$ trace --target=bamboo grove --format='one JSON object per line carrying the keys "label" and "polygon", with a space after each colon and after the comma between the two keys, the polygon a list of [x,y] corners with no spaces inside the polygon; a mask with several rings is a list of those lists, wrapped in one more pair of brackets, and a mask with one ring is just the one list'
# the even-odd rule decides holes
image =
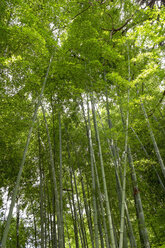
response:
{"label": "bamboo grove", "polygon": [[2,0],[0,6],[0,139],[0,247],[5,248],[49,248],[136,248],[165,247],[165,169],[164,144],[165,124],[164,120],[165,72],[165,10],[165,1],[105,0],[67,0],[54,1],[50,0]]}

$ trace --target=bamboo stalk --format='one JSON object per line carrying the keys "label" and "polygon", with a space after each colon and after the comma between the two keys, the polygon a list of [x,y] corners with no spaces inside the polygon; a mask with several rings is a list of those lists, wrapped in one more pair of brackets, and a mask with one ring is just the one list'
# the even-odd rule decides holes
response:
{"label": "bamboo stalk", "polygon": [[138,221],[140,237],[141,243],[143,248],[150,248],[150,247],[147,230],[146,228],[144,214],[141,200],[140,193],[138,189],[138,185],[137,181],[136,174],[134,167],[132,158],[131,151],[130,147],[128,147],[128,152],[129,164],[131,169],[132,183],[133,183],[134,197],[136,210]]}
{"label": "bamboo stalk", "polygon": [[30,142],[31,136],[36,118],[37,116],[38,109],[40,105],[43,94],[46,84],[50,68],[51,63],[53,58],[53,55],[50,60],[48,68],[46,74],[41,91],[36,108],[35,109],[34,115],[33,115],[31,127],[30,127],[26,143],[25,148],[23,154],[22,160],[20,166],[19,172],[17,178],[15,187],[13,193],[11,202],[8,216],[5,228],[2,239],[2,248],[5,248],[10,225],[13,211],[13,207],[14,208],[17,195],[19,187],[22,174],[28,148]]}
{"label": "bamboo stalk", "polygon": [[[150,159],[149,155],[144,146],[139,137],[133,128],[131,126],[131,129],[135,135],[141,146],[148,160],[149,159]],[[152,163],[152,166],[158,178],[159,182],[161,186],[165,193],[165,187],[162,180],[161,179],[159,174],[156,169],[154,165]]]}
{"label": "bamboo stalk", "polygon": [[92,225],[89,212],[89,207],[87,201],[85,190],[83,178],[81,170],[80,171],[81,178],[81,182],[83,197],[84,203],[86,215],[87,219],[88,225],[90,236],[92,247],[93,248],[94,248],[94,239],[93,234]]}
{"label": "bamboo stalk", "polygon": [[[121,204],[120,204],[122,199],[120,198],[122,198],[121,193],[122,195],[122,185],[121,187],[122,176],[121,169],[120,172],[120,176],[119,178],[118,167],[120,170],[120,166],[119,166],[120,162],[119,153],[118,155],[117,146],[116,148],[114,142],[111,138],[111,142],[107,137],[107,134],[105,132],[104,124],[103,124],[99,111],[97,110],[98,115],[100,119],[103,130],[104,133],[109,147],[111,158],[112,156],[113,163],[115,166],[115,172],[117,188],[119,204],[121,209]],[[125,204],[125,208],[127,220],[128,225],[130,234],[130,243],[132,248],[136,248],[137,247],[132,226],[130,219],[128,209],[126,201]],[[108,113],[107,111],[108,119],[110,119],[110,115]],[[117,160],[116,155],[118,158],[118,163]],[[113,122],[109,122],[107,123],[111,123]],[[111,128],[111,126],[108,127]],[[112,150],[113,148],[113,152]],[[120,179],[121,177],[121,180]]]}
{"label": "bamboo stalk", "polygon": [[[124,215],[125,210],[125,206],[126,190],[126,173],[127,161],[127,157],[128,141],[128,126],[129,116],[129,112],[127,109],[126,129],[125,132],[126,132],[125,135],[125,148],[124,165],[123,180],[122,195],[121,212],[121,216],[120,231],[119,248],[122,248],[123,246],[123,239],[124,229],[124,225],[125,213]],[[128,91],[128,104],[129,102],[129,89]]]}
{"label": "bamboo stalk", "polygon": [[91,170],[92,176],[92,191],[93,201],[94,223],[95,240],[95,242],[96,248],[99,248],[99,244],[98,231],[97,211],[96,198],[96,189],[95,176],[94,171],[93,154],[93,148],[91,132],[90,118],[89,109],[89,103],[87,98],[88,117],[88,133],[89,139],[90,155]]}
{"label": "bamboo stalk", "polygon": [[56,206],[57,214],[58,231],[59,237],[59,248],[63,248],[63,241],[62,234],[61,217],[60,210],[59,197],[57,187],[56,177],[54,164],[53,153],[51,143],[49,131],[47,122],[45,114],[45,111],[43,105],[42,106],[42,110],[44,118],[47,134],[49,147],[50,159],[52,174],[54,187],[55,197]]}
{"label": "bamboo stalk", "polygon": [[38,130],[38,147],[39,161],[39,165],[40,181],[40,213],[41,229],[41,248],[44,248],[44,215],[43,211],[44,213],[43,206],[43,180],[42,169],[41,154],[41,149],[40,136],[39,127]]}
{"label": "bamboo stalk", "polygon": [[100,162],[102,174],[103,182],[105,197],[106,207],[108,219],[109,227],[110,231],[110,235],[112,244],[112,248],[116,248],[114,233],[112,220],[110,207],[109,202],[107,188],[105,174],[103,160],[101,146],[99,134],[98,130],[96,117],[95,113],[95,109],[93,101],[93,99],[91,100],[92,108],[93,118],[95,130],[96,138],[98,144],[99,152]]}
{"label": "bamboo stalk", "polygon": [[149,121],[148,116],[143,103],[142,102],[141,100],[141,106],[146,120],[147,124],[151,139],[153,143],[154,147],[159,163],[161,167],[164,178],[165,178],[165,168],[164,163],[161,156],[159,149],[157,145],[157,143],[155,139],[154,132],[153,134],[152,128]]}
{"label": "bamboo stalk", "polygon": [[61,237],[62,235],[61,240],[62,238],[61,243],[62,248],[65,247],[65,243],[64,228],[63,212],[63,188],[62,184],[63,186],[62,181],[63,176],[62,167],[62,144],[61,129],[61,115],[59,112],[59,143],[60,159],[60,207],[61,223]]}

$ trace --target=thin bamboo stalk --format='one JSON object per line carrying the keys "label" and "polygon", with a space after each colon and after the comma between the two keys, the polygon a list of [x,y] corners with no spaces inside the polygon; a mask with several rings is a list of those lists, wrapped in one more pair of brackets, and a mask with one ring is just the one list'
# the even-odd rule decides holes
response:
{"label": "thin bamboo stalk", "polygon": [[45,123],[47,134],[49,147],[50,159],[51,166],[52,172],[53,181],[54,185],[55,198],[57,214],[58,231],[59,237],[59,248],[63,248],[63,240],[62,235],[61,218],[60,210],[59,197],[57,187],[56,177],[54,164],[53,153],[51,143],[49,131],[47,122],[45,114],[45,111],[43,105],[42,106],[42,110]]}
{"label": "thin bamboo stalk", "polygon": [[20,211],[19,200],[17,200],[17,207],[16,216],[17,214],[16,221],[16,248],[20,248],[20,243],[19,232],[20,218]]}
{"label": "thin bamboo stalk", "polygon": [[41,154],[41,149],[40,136],[40,132],[38,127],[38,145],[39,165],[40,181],[40,214],[41,230],[41,248],[44,248],[44,217],[43,202],[43,178],[42,169]]}
{"label": "thin bamboo stalk", "polygon": [[81,212],[80,203],[79,196],[78,192],[76,178],[75,173],[72,169],[74,183],[76,195],[76,198],[78,207],[78,211],[80,219],[80,227],[82,235],[82,238],[84,247],[88,248],[88,244],[86,242],[86,238],[84,226],[83,221],[83,217]]}
{"label": "thin bamboo stalk", "polygon": [[[102,200],[101,191],[99,179],[98,174],[96,163],[94,151],[93,154],[93,161],[96,177],[96,179],[98,191],[99,198],[101,210],[103,218],[103,223],[105,234],[106,247],[109,248],[110,248],[108,233],[107,228],[105,217],[105,213],[103,204]],[[83,115],[85,123],[87,136],[89,145],[89,150],[90,148],[89,131],[89,130],[85,114],[83,102],[82,100],[81,104],[83,112]],[[87,182],[87,186],[88,188],[88,184]]]}
{"label": "thin bamboo stalk", "polygon": [[74,231],[75,241],[76,248],[79,248],[79,240],[78,236],[77,221],[77,217],[76,212],[74,208],[74,205],[72,209],[73,200],[73,196],[72,199],[72,203],[71,200],[70,195],[68,191],[67,192],[68,197],[71,213],[74,227]]}
{"label": "thin bamboo stalk", "polygon": [[[129,99],[130,91],[128,88],[128,96],[127,101],[128,105],[126,121],[125,126],[125,148],[124,165],[123,180],[122,195],[121,218],[120,231],[119,248],[122,248],[123,246],[123,238],[125,222],[125,208],[126,190],[126,179],[127,165],[127,161],[128,143],[128,134],[129,116]],[[129,49],[128,52],[128,79],[130,82],[130,66]],[[122,115],[123,125],[123,129],[124,127],[124,119]]]}
{"label": "thin bamboo stalk", "polygon": [[[139,137],[133,128],[131,126],[131,129],[135,135],[141,146],[148,160],[149,159],[150,159],[149,155],[144,146]],[[158,178],[160,184],[164,192],[165,192],[165,187],[162,180],[161,179],[161,178],[154,165],[152,163],[152,166]]]}
{"label": "thin bamboo stalk", "polygon": [[5,228],[2,239],[2,248],[5,248],[10,225],[13,211],[13,207],[14,208],[17,195],[19,187],[22,174],[28,148],[30,142],[31,136],[36,118],[37,116],[38,109],[40,105],[43,94],[46,84],[50,68],[51,63],[53,58],[53,55],[50,60],[48,68],[46,74],[43,84],[42,88],[38,101],[32,120],[32,124],[29,130],[29,131],[26,143],[25,148],[20,166],[19,172],[17,178],[15,187],[13,193],[11,203],[7,220]]}
{"label": "thin bamboo stalk", "polygon": [[93,237],[94,239],[93,234],[92,225],[89,213],[89,208],[87,200],[86,195],[85,189],[84,182],[81,170],[80,171],[81,178],[81,182],[83,197],[84,203],[86,215],[87,219],[88,225],[90,236],[92,247],[93,248],[94,248],[94,242]]}
{"label": "thin bamboo stalk", "polygon": [[129,146],[128,148],[128,153],[129,163],[131,170],[132,181],[133,185],[134,197],[136,210],[138,221],[139,226],[139,230],[141,242],[143,248],[150,248],[150,247],[147,230],[145,223],[145,221],[143,209],[141,200],[140,193],[138,189],[138,185],[137,181],[136,174],[133,163],[132,155],[131,154],[131,150]]}
{"label": "thin bamboo stalk", "polygon": [[[111,138],[111,142],[107,137],[107,134],[105,132],[104,124],[103,124],[99,111],[97,110],[98,115],[100,119],[103,130],[104,133],[109,147],[111,158],[112,156],[113,163],[115,166],[115,172],[117,188],[119,204],[121,209],[122,193],[122,189],[121,182],[122,180],[123,182],[121,170],[120,171],[120,176],[119,178],[118,167],[120,170],[120,160],[118,152],[113,140]],[[132,226],[130,219],[128,209],[126,201],[125,204],[125,208],[127,220],[128,226],[129,228],[130,244],[132,248],[136,248],[137,247]],[[110,115],[108,113],[107,111],[108,119],[110,119]],[[111,123],[113,122],[109,122],[107,123]],[[108,127],[111,128],[111,126]],[[118,162],[117,160],[118,157]],[[121,177],[121,180],[120,179]]]}
{"label": "thin bamboo stalk", "polygon": [[154,147],[159,163],[161,167],[164,178],[165,178],[165,168],[164,163],[161,156],[159,149],[157,145],[157,143],[155,139],[154,132],[153,134],[152,128],[150,124],[148,116],[143,103],[142,102],[141,100],[141,106],[146,120],[147,124],[151,139],[153,143]]}
{"label": "thin bamboo stalk", "polygon": [[[72,169],[70,168],[69,170],[70,176],[70,181],[72,196],[72,203],[71,205],[71,201],[70,196],[68,191],[67,190],[68,195],[69,203],[70,201],[70,206],[72,214],[72,217],[74,225],[74,230],[75,238],[76,248],[79,248],[79,241],[78,230],[77,226],[78,222],[77,213],[75,205],[74,194],[73,188],[72,175]],[[67,142],[67,148],[68,156],[68,160],[70,167],[71,167],[72,167],[71,162],[71,157],[70,153],[69,144],[68,139],[69,141],[69,136],[67,131],[67,127],[66,130],[66,132],[68,137]],[[72,206],[73,204],[73,209],[72,211]]]}
{"label": "thin bamboo stalk", "polygon": [[90,118],[89,107],[89,103],[87,98],[88,117],[88,132],[89,140],[90,156],[91,169],[92,177],[92,191],[93,201],[94,223],[95,240],[95,242],[96,248],[99,248],[99,244],[98,229],[97,213],[96,196],[96,190],[95,175],[94,171],[93,156],[94,156],[93,153],[93,148],[91,132]]}
{"label": "thin bamboo stalk", "polygon": [[63,176],[62,165],[62,144],[61,129],[61,115],[59,112],[59,143],[60,159],[60,207],[61,223],[61,234],[62,238],[61,236],[62,239],[61,244],[62,248],[65,247],[65,242],[64,231],[64,227],[63,212],[63,188],[62,184],[63,186],[62,181]]}
{"label": "thin bamboo stalk", "polygon": [[92,109],[94,125],[95,128],[96,138],[98,144],[99,152],[100,162],[102,174],[103,182],[105,197],[106,207],[108,220],[110,232],[110,235],[112,244],[112,248],[116,248],[114,233],[112,220],[110,207],[109,202],[107,188],[105,174],[103,160],[101,146],[99,134],[97,126],[97,122],[95,112],[95,107],[92,99],[91,103],[92,105]]}

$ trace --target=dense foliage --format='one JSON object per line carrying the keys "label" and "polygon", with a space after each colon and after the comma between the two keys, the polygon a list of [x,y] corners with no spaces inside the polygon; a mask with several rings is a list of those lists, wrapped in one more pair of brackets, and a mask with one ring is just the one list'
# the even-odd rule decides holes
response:
{"label": "dense foliage", "polygon": [[2,0],[0,6],[0,163],[0,238],[3,248],[24,247],[92,248],[105,247],[109,248],[146,247],[165,248],[165,165],[165,147],[164,142],[165,126],[164,122],[165,70],[165,1],[146,1],[124,0],[111,1],[107,0],[58,1],[48,0]]}

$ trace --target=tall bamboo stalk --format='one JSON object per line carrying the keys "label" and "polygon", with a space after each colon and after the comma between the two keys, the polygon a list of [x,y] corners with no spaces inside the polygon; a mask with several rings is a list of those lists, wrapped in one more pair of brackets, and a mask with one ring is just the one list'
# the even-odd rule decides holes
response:
{"label": "tall bamboo stalk", "polygon": [[45,78],[43,84],[41,92],[39,97],[38,100],[37,106],[36,106],[34,114],[32,119],[32,123],[30,128],[29,131],[26,143],[25,148],[20,166],[19,172],[17,178],[16,184],[14,189],[11,202],[8,216],[5,228],[2,239],[2,248],[5,248],[10,225],[12,216],[13,210],[15,203],[19,187],[21,178],[24,165],[28,148],[30,142],[31,136],[36,118],[37,116],[38,109],[40,105],[43,94],[46,84],[50,68],[51,63],[53,58],[53,56],[52,56],[49,63]]}
{"label": "tall bamboo stalk", "polygon": [[68,191],[67,192],[68,197],[71,213],[73,222],[74,230],[75,242],[76,248],[80,247],[79,246],[78,230],[77,227],[77,217],[76,212],[73,205],[73,209],[72,206],[74,201],[73,200],[73,196],[72,199],[72,203],[71,200],[70,195]]}
{"label": "tall bamboo stalk", "polygon": [[81,182],[83,197],[84,203],[86,215],[88,224],[89,231],[91,240],[92,248],[94,248],[94,242],[93,237],[94,239],[93,234],[92,225],[89,212],[89,206],[88,206],[86,194],[85,189],[84,182],[81,170],[80,171],[81,178]]}
{"label": "tall bamboo stalk", "polygon": [[62,248],[65,247],[64,229],[63,213],[63,191],[62,180],[63,176],[62,169],[62,145],[61,130],[61,115],[59,112],[59,146],[60,150],[59,148],[60,154],[60,207],[61,223],[61,233],[62,231],[61,235],[62,240],[61,242]]}
{"label": "tall bamboo stalk", "polygon": [[[125,136],[125,148],[124,165],[123,180],[122,195],[121,216],[120,232],[119,247],[120,248],[124,247],[123,246],[123,237],[124,229],[124,225],[125,213],[124,215],[125,209],[125,201],[126,195],[125,197],[126,193],[126,172],[127,160],[128,138],[128,125],[129,115],[129,111],[127,111],[126,128],[125,133],[126,131]],[[128,92],[128,104],[129,102],[129,90]]]}
{"label": "tall bamboo stalk", "polygon": [[102,226],[101,219],[101,211],[99,210],[101,210],[99,205],[99,201],[97,201],[97,206],[98,220],[98,227],[100,238],[100,240],[101,248],[104,248],[104,238]]}
{"label": "tall bamboo stalk", "polygon": [[19,199],[17,201],[17,207],[16,216],[17,214],[16,221],[16,248],[20,248],[20,243],[19,232],[20,218],[20,212]]}
{"label": "tall bamboo stalk", "polygon": [[151,139],[153,143],[154,147],[159,163],[161,167],[164,178],[165,178],[165,168],[164,163],[161,156],[159,149],[157,145],[157,143],[155,139],[154,132],[153,134],[152,128],[150,124],[148,116],[143,103],[142,102],[141,100],[141,106],[146,120],[147,124]]}
{"label": "tall bamboo stalk", "polygon": [[77,204],[78,206],[78,211],[80,219],[80,228],[81,230],[83,243],[84,247],[88,248],[88,244],[86,242],[86,237],[83,218],[81,211],[80,204],[79,196],[78,192],[76,179],[75,172],[72,168],[72,170],[74,183],[76,195]]}
{"label": "tall bamboo stalk", "polygon": [[[148,160],[149,159],[150,159],[149,155],[145,148],[138,135],[132,127],[131,128],[131,129],[135,135],[141,146]],[[164,192],[165,192],[165,187],[162,180],[161,179],[161,178],[154,165],[152,163],[152,166],[158,178],[160,184]]]}
{"label": "tall bamboo stalk", "polygon": [[[71,205],[71,201],[70,196],[68,191],[67,190],[68,196],[69,201],[72,214],[72,217],[74,225],[74,230],[75,238],[76,248],[79,248],[79,239],[78,232],[77,223],[78,225],[77,213],[75,205],[74,194],[73,189],[72,174],[72,170],[70,167],[69,172],[70,176],[70,181],[72,196],[72,203]],[[68,139],[69,141],[69,136],[67,131],[67,127],[66,130],[66,132],[68,137],[67,142],[67,147],[68,157],[68,161],[70,166],[71,168],[72,167],[71,162],[71,157],[70,153],[69,144]],[[72,211],[72,206],[73,204],[73,209]]]}
{"label": "tall bamboo stalk", "polygon": [[[122,198],[121,215],[120,233],[119,246],[119,248],[123,248],[123,237],[124,229],[125,211],[125,207],[126,189],[126,175],[127,161],[128,143],[128,133],[129,115],[129,97],[130,91],[128,88],[128,92],[127,103],[128,105],[127,114],[125,126],[125,149],[124,164],[123,181],[122,194]],[[130,63],[129,52],[129,48],[128,50],[128,79],[130,82]],[[123,126],[124,129],[124,119],[122,114]]]}
{"label": "tall bamboo stalk", "polygon": [[46,174],[44,170],[42,171],[43,175],[43,209],[44,225],[44,248],[47,248],[47,210],[46,212],[47,208],[47,199],[46,195],[47,197],[46,184]]}
{"label": "tall bamboo stalk", "polygon": [[104,167],[102,153],[100,139],[97,124],[96,116],[95,111],[95,107],[92,99],[91,103],[92,105],[92,109],[94,125],[95,129],[96,137],[98,145],[99,151],[100,162],[102,174],[103,182],[105,197],[106,207],[108,219],[109,227],[110,231],[110,235],[112,244],[112,248],[116,248],[114,233],[112,220],[110,206],[108,196],[106,181]]}
{"label": "tall bamboo stalk", "polygon": [[[100,203],[101,211],[103,218],[103,223],[105,234],[106,247],[109,248],[110,248],[108,233],[107,228],[105,217],[105,213],[103,204],[102,200],[100,184],[98,174],[96,163],[94,151],[93,154],[93,158],[94,170],[95,170],[97,186],[99,199]],[[82,109],[83,111],[83,115],[85,123],[87,136],[89,144],[89,150],[90,148],[90,144],[89,133],[89,129],[86,118],[85,113],[83,102],[82,100],[81,102]],[[88,184],[87,182],[87,186],[88,188]]]}
{"label": "tall bamboo stalk", "polygon": [[71,248],[70,238],[69,234],[68,225],[67,225],[65,213],[64,214],[64,218],[66,225],[66,233],[67,231],[68,240],[69,248]]}
{"label": "tall bamboo stalk", "polygon": [[55,206],[55,196],[52,184],[52,181],[51,183],[52,196],[52,200],[53,214],[53,221],[52,236],[52,248],[56,248],[57,246],[57,236],[56,225],[56,221]]}
{"label": "tall bamboo stalk", "polygon": [[128,147],[128,152],[129,164],[131,169],[131,173],[133,186],[134,196],[136,211],[137,216],[138,220],[139,230],[141,243],[143,248],[150,248],[150,247],[147,230],[146,228],[144,214],[141,200],[140,193],[138,189],[138,185],[137,181],[136,174],[134,167],[132,158],[131,151],[130,147]]}
{"label": "tall bamboo stalk", "polygon": [[33,199],[31,199],[31,203],[30,201],[31,205],[33,218],[34,232],[34,238],[35,238],[34,242],[35,248],[37,248],[37,229],[36,220],[34,208],[33,201]]}
{"label": "tall bamboo stalk", "polygon": [[59,235],[59,248],[63,248],[63,241],[62,234],[61,217],[60,210],[59,197],[57,187],[56,177],[54,164],[53,153],[51,143],[49,131],[47,122],[45,114],[45,111],[43,105],[42,106],[42,110],[44,118],[44,119],[47,133],[49,149],[50,156],[50,160],[52,172],[53,181],[54,185],[55,198],[57,214],[58,231]]}
{"label": "tall bamboo stalk", "polygon": [[[121,182],[122,180],[123,182],[122,174],[120,168],[120,160],[118,152],[117,147],[114,142],[112,138],[111,141],[107,138],[107,134],[105,132],[104,124],[103,124],[99,111],[97,110],[98,115],[100,119],[103,130],[104,133],[109,147],[111,158],[112,156],[113,163],[115,166],[115,172],[117,188],[119,204],[120,204],[120,208],[121,210],[121,204],[122,198],[122,189]],[[132,225],[130,219],[127,204],[125,200],[125,208],[127,220],[128,225],[129,229],[128,228],[130,240],[130,244],[132,248],[136,248],[137,246],[134,234]],[[109,111],[108,113],[107,111],[108,121],[110,118]],[[120,176],[119,178],[118,168],[119,168]],[[107,123],[112,123],[111,121]],[[111,128],[110,124],[109,127],[110,128]],[[107,99],[108,101],[108,96]],[[107,105],[108,107],[108,104]],[[121,177],[121,180],[120,179]]]}
{"label": "tall bamboo stalk", "polygon": [[41,154],[41,149],[40,136],[39,127],[38,130],[38,146],[39,152],[38,150],[39,156],[39,164],[40,180],[40,213],[41,229],[41,248],[44,248],[44,216],[43,201],[43,176],[42,169]]}
{"label": "tall bamboo stalk", "polygon": [[98,229],[97,211],[96,198],[96,188],[95,175],[94,170],[93,155],[94,157],[93,152],[93,148],[91,132],[90,118],[89,107],[89,103],[87,98],[87,102],[88,118],[88,132],[89,140],[90,156],[91,169],[92,177],[92,189],[93,203],[93,207],[94,223],[95,240],[95,242],[96,248],[99,248],[99,244]]}
{"label": "tall bamboo stalk", "polygon": [[98,174],[98,172],[96,164],[95,154],[93,152],[93,158],[94,166],[96,177],[96,179],[98,191],[99,200],[102,214],[103,218],[103,223],[105,234],[105,239],[107,248],[110,248],[109,239],[107,227],[105,216],[105,212],[102,199],[101,191],[100,182]]}

